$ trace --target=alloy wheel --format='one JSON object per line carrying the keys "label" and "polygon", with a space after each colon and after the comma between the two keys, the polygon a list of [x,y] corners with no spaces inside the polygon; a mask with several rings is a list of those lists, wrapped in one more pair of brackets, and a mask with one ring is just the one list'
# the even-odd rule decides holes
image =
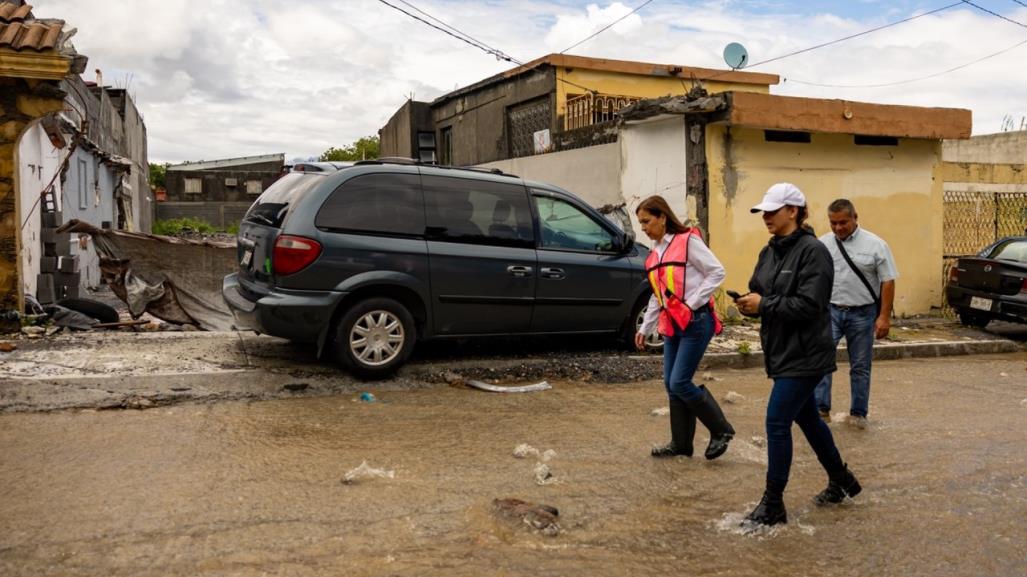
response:
{"label": "alloy wheel", "polygon": [[368,366],[382,366],[394,360],[401,353],[406,337],[402,322],[396,315],[389,311],[379,309],[368,312],[359,318],[354,324],[349,336],[349,346],[354,356],[361,363]]}

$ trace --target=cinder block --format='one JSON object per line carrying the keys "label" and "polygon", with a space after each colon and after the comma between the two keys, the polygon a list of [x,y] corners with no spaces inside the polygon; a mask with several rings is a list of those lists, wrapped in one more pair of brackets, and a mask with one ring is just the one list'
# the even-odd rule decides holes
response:
{"label": "cinder block", "polygon": [[45,227],[41,229],[41,239],[44,244],[52,244],[56,243],[57,239],[56,229],[51,227]]}
{"label": "cinder block", "polygon": [[61,288],[61,299],[72,298],[80,298],[81,291],[80,286],[65,286]]}
{"label": "cinder block", "polygon": [[77,254],[76,256],[60,256],[58,266],[61,273],[76,273],[80,271],[78,267],[79,261]]}
{"label": "cinder block", "polygon": [[78,286],[81,281],[81,273],[79,272],[70,273],[62,272],[56,272],[54,280],[55,286]]}
{"label": "cinder block", "polygon": [[58,263],[59,257],[55,256],[43,256],[40,260],[40,269],[42,273],[52,273],[57,271],[58,267]]}
{"label": "cinder block", "polygon": [[58,252],[57,243],[43,243],[44,252],[44,256],[49,257],[59,257]]}
{"label": "cinder block", "polygon": [[45,228],[56,228],[63,224],[63,216],[61,211],[55,211],[51,212],[42,212],[42,226]]}
{"label": "cinder block", "polygon": [[44,273],[37,275],[37,282],[36,299],[41,304],[51,304],[57,300],[54,288],[54,276],[51,274]]}

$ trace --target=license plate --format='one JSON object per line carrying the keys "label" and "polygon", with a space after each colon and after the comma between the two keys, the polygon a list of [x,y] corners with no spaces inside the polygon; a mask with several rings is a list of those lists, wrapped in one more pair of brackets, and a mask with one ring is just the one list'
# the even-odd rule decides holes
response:
{"label": "license plate", "polygon": [[990,311],[992,307],[992,300],[975,296],[971,297],[970,306],[971,308],[979,310]]}
{"label": "license plate", "polygon": [[253,255],[253,251],[249,249],[246,249],[240,261],[240,265],[243,267],[249,267]]}

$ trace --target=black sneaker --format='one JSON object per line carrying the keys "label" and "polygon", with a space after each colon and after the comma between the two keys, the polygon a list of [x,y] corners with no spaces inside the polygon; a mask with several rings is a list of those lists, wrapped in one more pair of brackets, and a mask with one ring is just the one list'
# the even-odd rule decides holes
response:
{"label": "black sneaker", "polygon": [[829,478],[828,486],[813,498],[816,505],[822,506],[842,503],[846,497],[854,497],[860,493],[862,488],[855,476],[848,469],[846,464],[843,472]]}
{"label": "black sneaker", "polygon": [[787,523],[787,515],[782,496],[778,495],[773,495],[766,490],[761,500],[754,510],[748,515],[742,525],[757,525],[770,526]]}

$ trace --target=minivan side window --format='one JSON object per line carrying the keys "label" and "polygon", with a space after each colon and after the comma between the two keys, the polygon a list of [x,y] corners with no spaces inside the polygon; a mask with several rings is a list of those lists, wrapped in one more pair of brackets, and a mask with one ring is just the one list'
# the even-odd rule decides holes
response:
{"label": "minivan side window", "polygon": [[522,184],[510,184],[481,180],[425,175],[422,179],[427,217],[427,233],[429,237],[444,241],[532,248],[534,244],[533,220],[526,190]]}
{"label": "minivan side window", "polygon": [[615,242],[614,235],[590,216],[572,204],[561,199],[547,196],[533,196],[538,212],[543,248],[576,250],[594,252],[609,252],[614,250]]}
{"label": "minivan side window", "polygon": [[423,203],[418,174],[370,174],[355,177],[345,182],[328,196],[315,218],[315,226],[325,229],[361,231],[383,234],[412,235],[423,235],[425,223]]}

